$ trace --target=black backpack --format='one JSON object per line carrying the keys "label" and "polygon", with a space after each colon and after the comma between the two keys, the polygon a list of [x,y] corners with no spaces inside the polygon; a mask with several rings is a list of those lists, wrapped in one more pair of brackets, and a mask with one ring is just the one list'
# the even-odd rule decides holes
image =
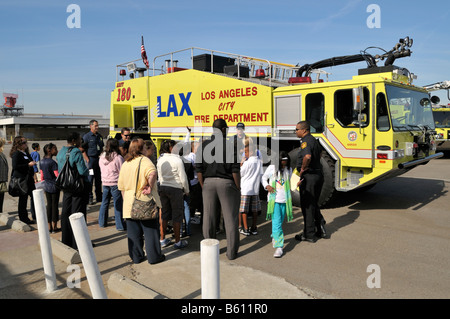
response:
{"label": "black backpack", "polygon": [[84,185],[83,177],[79,173],[76,167],[75,168],[70,165],[69,157],[73,147],[70,147],[66,154],[66,160],[55,182],[55,186],[60,189],[67,192],[74,193],[79,193],[83,191]]}

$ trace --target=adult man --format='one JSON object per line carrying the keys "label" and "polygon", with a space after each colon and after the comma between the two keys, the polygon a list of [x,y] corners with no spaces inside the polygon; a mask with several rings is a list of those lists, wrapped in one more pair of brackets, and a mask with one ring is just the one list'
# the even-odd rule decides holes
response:
{"label": "adult man", "polygon": [[124,151],[123,147],[125,142],[130,142],[131,140],[131,131],[129,128],[125,127],[121,129],[121,138],[119,141],[119,148],[122,154],[124,155]]}
{"label": "adult man", "polygon": [[300,174],[300,182],[296,185],[300,187],[300,200],[301,208],[304,219],[304,233],[295,236],[295,239],[310,242],[314,242],[317,240],[316,235],[323,238],[326,238],[326,232],[324,227],[325,221],[321,213],[318,203],[323,183],[323,178],[322,167],[320,161],[321,151],[321,147],[318,141],[310,133],[310,124],[306,121],[300,121],[296,126],[296,134],[300,139],[300,149],[297,162],[297,169]]}
{"label": "adult man", "polygon": [[242,154],[244,151],[245,125],[244,123],[240,122],[236,125],[236,135],[233,136],[234,140],[234,144],[236,151],[238,155],[238,159],[240,160],[240,158],[242,155]]}
{"label": "adult man", "polygon": [[203,142],[197,151],[196,156],[196,169],[199,182],[202,187],[203,203],[203,236],[206,238],[216,238],[217,217],[221,210],[224,219],[227,241],[227,258],[231,260],[237,257],[239,246],[238,218],[240,198],[240,167],[233,144],[226,140],[228,129],[226,121],[220,118],[214,121],[213,126],[213,133],[210,139]]}
{"label": "adult man", "polygon": [[124,143],[128,141],[130,141],[131,134],[131,130],[129,128],[125,127],[121,129],[121,139],[119,141],[119,146],[123,146]]}
{"label": "adult man", "polygon": [[[88,157],[89,179],[90,188],[89,193],[89,204],[92,205],[98,202],[102,202],[102,190],[101,173],[99,165],[99,155],[102,153],[104,145],[103,138],[101,134],[98,131],[99,126],[97,121],[94,119],[89,122],[90,127],[90,131],[83,136],[83,142],[87,144],[87,148],[86,152]],[[95,187],[96,201],[94,201],[93,196],[92,187],[95,180]]]}

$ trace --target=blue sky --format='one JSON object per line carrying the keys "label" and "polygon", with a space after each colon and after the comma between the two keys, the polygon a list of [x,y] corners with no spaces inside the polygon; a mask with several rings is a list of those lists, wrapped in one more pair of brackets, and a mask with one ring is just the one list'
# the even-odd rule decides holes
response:
{"label": "blue sky", "polygon": [[[115,66],[120,63],[140,58],[140,42],[143,35],[150,62],[157,55],[194,46],[262,58],[274,61],[302,65],[335,56],[355,54],[370,46],[377,46],[389,51],[402,37],[411,36],[414,40],[412,57],[397,60],[395,64],[407,68],[418,76],[415,85],[423,85],[450,79],[450,5],[444,1],[367,1],[359,0],[337,1],[267,0],[248,1],[244,0],[212,1],[197,0],[189,1],[123,0],[119,1],[51,0],[24,0],[12,1],[0,0],[0,89],[4,92],[20,94],[19,104],[25,104],[25,113],[80,114],[98,114],[109,117],[110,96],[116,77]],[[357,69],[366,66],[362,63],[325,69],[332,73],[330,80],[346,79],[357,73]],[[68,28],[66,21],[72,12],[65,12],[72,2],[80,7],[81,28]],[[380,28],[369,28],[366,21],[373,12],[366,12],[371,3],[380,7]],[[447,101],[446,92],[439,92],[441,100]]]}

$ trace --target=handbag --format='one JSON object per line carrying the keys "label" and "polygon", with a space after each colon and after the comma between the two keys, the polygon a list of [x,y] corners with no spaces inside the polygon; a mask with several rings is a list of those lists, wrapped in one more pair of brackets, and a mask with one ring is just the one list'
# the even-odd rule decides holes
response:
{"label": "handbag", "polygon": [[70,164],[69,158],[71,150],[74,148],[70,147],[66,154],[66,160],[55,182],[55,186],[60,189],[72,193],[78,193],[82,192],[84,187],[84,183],[83,179],[80,175],[76,167],[74,169]]}
{"label": "handbag", "polygon": [[13,176],[13,172],[8,186],[8,191],[9,195],[13,197],[17,197],[25,195],[28,195],[28,182],[26,177],[21,177],[21,178]]}
{"label": "handbag", "polygon": [[142,159],[141,157],[139,164],[137,176],[136,181],[136,186],[135,190],[134,199],[131,210],[131,219],[140,220],[148,220],[157,219],[158,217],[159,210],[153,197],[152,197],[150,201],[143,201],[136,198],[137,189],[139,178],[140,167]]}

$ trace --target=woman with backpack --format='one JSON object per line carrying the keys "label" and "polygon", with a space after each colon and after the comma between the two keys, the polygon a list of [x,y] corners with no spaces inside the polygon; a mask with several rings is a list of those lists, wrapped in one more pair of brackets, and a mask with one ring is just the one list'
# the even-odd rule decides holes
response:
{"label": "woman with backpack", "polygon": [[89,198],[88,175],[89,171],[86,165],[79,147],[81,146],[81,138],[80,134],[76,132],[71,132],[67,138],[67,145],[62,147],[56,157],[58,164],[58,171],[61,176],[67,157],[71,167],[77,170],[80,179],[85,186],[79,191],[72,191],[63,189],[63,194],[61,218],[61,225],[62,237],[61,241],[68,246],[77,249],[77,247],[71,226],[69,218],[71,214],[79,212],[83,213],[86,217],[86,209]]}

